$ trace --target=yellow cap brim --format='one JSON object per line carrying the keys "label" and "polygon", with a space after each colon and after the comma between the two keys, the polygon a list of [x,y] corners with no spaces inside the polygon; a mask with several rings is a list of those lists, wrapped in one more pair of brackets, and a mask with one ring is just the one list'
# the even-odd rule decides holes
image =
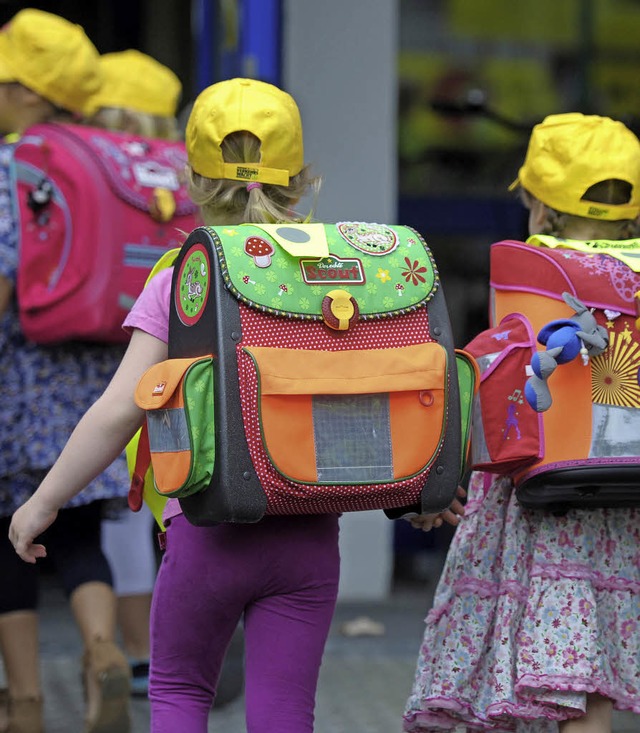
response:
{"label": "yellow cap brim", "polygon": [[17,81],[16,77],[11,69],[7,60],[10,56],[7,37],[5,33],[0,33],[0,83],[8,83]]}
{"label": "yellow cap brim", "polygon": [[518,177],[509,185],[508,189],[509,191],[513,191],[520,185],[520,181]]}

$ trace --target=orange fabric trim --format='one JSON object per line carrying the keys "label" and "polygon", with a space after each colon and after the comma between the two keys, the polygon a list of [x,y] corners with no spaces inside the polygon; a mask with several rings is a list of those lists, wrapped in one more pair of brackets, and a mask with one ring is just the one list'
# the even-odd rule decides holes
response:
{"label": "orange fabric trim", "polygon": [[[589,456],[592,439],[592,416],[593,406],[591,396],[592,388],[591,367],[583,365],[579,358],[567,364],[559,365],[549,379],[548,384],[553,400],[551,408],[543,414],[543,421],[545,441],[545,457],[537,466],[553,462],[565,460],[569,457],[577,458]],[[571,430],[567,429],[567,415],[571,415]]]}
{"label": "orange fabric trim", "polygon": [[154,472],[154,478],[156,490],[162,494],[169,494],[181,488],[187,479],[191,469],[191,451],[180,451],[176,452],[151,452],[151,461]]}
{"label": "orange fabric trim", "polygon": [[[177,401],[170,402],[184,375],[191,364],[203,358],[203,355],[191,358],[169,359],[158,363],[149,368],[141,377],[134,393],[135,402],[141,409],[150,410],[166,407],[183,407],[183,402],[181,393],[176,394]],[[159,385],[164,385],[161,392],[157,389]]]}
{"label": "orange fabric trim", "polygon": [[[441,389],[431,390],[429,395],[423,395],[423,402],[415,392],[394,393],[390,397],[390,412],[394,475],[396,479],[412,475],[424,468],[427,463],[431,461],[442,437],[444,406],[444,391],[441,383]],[[433,398],[433,402],[429,405],[424,404],[424,397]]]}
{"label": "orange fabric trim", "polygon": [[496,318],[495,323],[498,324],[507,315],[514,313],[526,314],[532,326],[535,335],[550,321],[562,318],[570,318],[575,312],[562,301],[527,293],[522,293],[507,291],[496,291],[495,296]]}
{"label": "orange fabric trim", "polygon": [[262,394],[362,394],[401,391],[436,389],[442,385],[446,366],[446,352],[440,344],[432,342],[398,349],[344,351],[336,352],[284,349],[264,347],[245,347],[245,351],[251,355],[256,362],[260,376],[260,389]]}
{"label": "orange fabric trim", "polygon": [[[290,477],[303,482],[317,482],[317,476],[312,414],[312,400],[310,396],[300,395],[283,396],[271,395],[262,397],[260,409],[261,423],[266,448],[278,470]],[[286,419],[281,418],[286,414]]]}

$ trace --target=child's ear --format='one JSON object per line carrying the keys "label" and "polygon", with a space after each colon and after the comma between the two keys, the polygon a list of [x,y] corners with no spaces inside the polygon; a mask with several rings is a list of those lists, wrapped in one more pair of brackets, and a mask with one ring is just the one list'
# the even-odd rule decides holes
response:
{"label": "child's ear", "polygon": [[621,239],[630,239],[638,237],[640,233],[640,222],[639,218],[634,219],[627,222],[622,226],[619,237]]}
{"label": "child's ear", "polygon": [[547,206],[538,199],[532,197],[529,208],[529,228],[531,233],[538,233],[542,232],[547,220],[548,214]]}
{"label": "child's ear", "polygon": [[15,96],[15,101],[22,106],[32,108],[42,105],[45,100],[38,94],[32,90],[20,84],[13,85],[13,92]]}

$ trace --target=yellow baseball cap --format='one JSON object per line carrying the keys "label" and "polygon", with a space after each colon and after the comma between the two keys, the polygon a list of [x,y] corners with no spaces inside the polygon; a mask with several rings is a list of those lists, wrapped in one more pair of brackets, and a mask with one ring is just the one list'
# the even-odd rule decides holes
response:
{"label": "yellow baseball cap", "polygon": [[101,74],[98,62],[99,54],[80,25],[74,24],[59,16],[37,9],[28,8],[18,12],[0,31],[0,83],[18,82],[59,107],[74,112],[81,113],[87,98],[96,92],[101,82]]}
{"label": "yellow baseball cap", "polygon": [[181,82],[174,72],[150,56],[134,49],[104,54],[99,58],[104,83],[97,93],[88,100],[85,111],[89,116],[103,107],[125,108],[152,115],[163,117],[175,117],[182,88]]}
{"label": "yellow baseball cap", "polygon": [[[195,100],[186,129],[186,143],[189,161],[194,171],[207,178],[252,181],[287,186],[291,176],[297,175],[304,166],[304,156],[302,126],[298,107],[291,96],[277,87],[262,81],[240,78],[236,78],[217,83],[205,89]],[[226,136],[237,131],[248,131],[261,141],[261,159],[259,163],[228,163],[224,161],[220,145]]]}
{"label": "yellow baseball cap", "polygon": [[[510,191],[519,184],[546,205],[560,212],[601,220],[613,220],[635,219],[640,213],[640,141],[624,124],[606,117],[576,113],[566,113],[548,116],[533,129],[524,162],[515,181],[510,185]],[[624,204],[601,204],[581,199],[592,185],[611,179],[618,179],[629,183],[632,187],[631,200]]]}

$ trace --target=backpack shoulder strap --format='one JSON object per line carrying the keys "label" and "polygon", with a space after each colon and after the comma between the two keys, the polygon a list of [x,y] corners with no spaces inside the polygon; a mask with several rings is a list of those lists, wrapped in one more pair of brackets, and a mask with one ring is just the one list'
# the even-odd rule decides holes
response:
{"label": "backpack shoulder strap", "polygon": [[164,253],[158,260],[153,267],[145,283],[145,288],[152,279],[159,272],[172,266],[174,263],[181,248],[173,248]]}

